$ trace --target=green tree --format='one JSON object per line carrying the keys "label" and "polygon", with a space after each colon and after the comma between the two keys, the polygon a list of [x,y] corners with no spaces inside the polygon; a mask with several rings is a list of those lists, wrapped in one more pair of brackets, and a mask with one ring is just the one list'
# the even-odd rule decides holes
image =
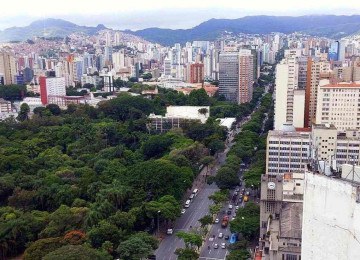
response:
{"label": "green tree", "polygon": [[206,227],[204,226],[208,225],[212,224],[213,220],[212,216],[208,215],[206,215],[204,216],[198,220],[201,224],[202,227]]}
{"label": "green tree", "polygon": [[61,260],[65,259],[70,260],[86,260],[90,259],[99,260],[109,260],[113,258],[106,252],[97,250],[87,246],[83,245],[66,245],[48,254],[44,257],[43,256],[43,260]]}
{"label": "green tree", "polygon": [[232,233],[240,233],[244,236],[243,237],[249,240],[251,240],[257,237],[258,237],[259,228],[260,214],[260,210],[258,205],[254,203],[250,202],[246,204],[244,208],[240,208],[237,213],[235,220],[231,221],[230,224],[230,229]]}
{"label": "green tree", "polygon": [[221,191],[217,191],[208,197],[211,200],[213,200],[215,204],[221,204],[225,202],[229,199],[229,191],[227,190],[219,190]]}
{"label": "green tree", "polygon": [[50,238],[40,239],[34,242],[25,250],[24,255],[24,260],[42,260],[44,256],[57,249],[65,245],[64,241],[61,237],[57,237],[55,238]]}
{"label": "green tree", "polygon": [[134,235],[130,236],[130,238],[125,241],[121,242],[117,249],[117,251],[121,259],[128,260],[136,260],[140,259],[145,258],[149,255],[157,248],[158,242],[155,238],[146,233],[142,232],[143,233],[138,233]]}
{"label": "green tree", "polygon": [[188,248],[182,249],[184,248],[177,248],[175,252],[175,253],[178,257],[178,260],[195,260],[199,259],[199,255],[194,249]]}
{"label": "green tree", "polygon": [[51,113],[53,115],[57,116],[61,114],[61,110],[59,106],[55,104],[49,104],[46,106],[46,110],[47,108]]}
{"label": "green tree", "polygon": [[236,171],[228,167],[225,167],[225,166],[221,168],[220,169],[214,179],[216,183],[220,189],[229,189],[233,188],[237,185],[239,184],[239,178]]}
{"label": "green tree", "polygon": [[203,243],[201,235],[195,233],[189,232],[180,231],[176,233],[176,236],[184,240],[184,241],[186,248],[191,248],[193,249],[194,247],[199,248],[202,244]]}
{"label": "green tree", "polygon": [[122,232],[114,225],[105,220],[101,220],[99,224],[91,229],[88,233],[88,235],[91,245],[96,248],[100,248],[105,241],[109,241],[114,245],[118,245],[123,236]]}
{"label": "green tree", "polygon": [[23,103],[20,107],[20,110],[17,117],[17,120],[22,121],[28,120],[29,118],[30,107],[29,106],[27,103]]}
{"label": "green tree", "polygon": [[237,250],[234,250],[230,251],[230,253],[227,257],[226,259],[229,260],[247,260],[251,258],[251,256],[248,250],[246,249],[241,249]]}

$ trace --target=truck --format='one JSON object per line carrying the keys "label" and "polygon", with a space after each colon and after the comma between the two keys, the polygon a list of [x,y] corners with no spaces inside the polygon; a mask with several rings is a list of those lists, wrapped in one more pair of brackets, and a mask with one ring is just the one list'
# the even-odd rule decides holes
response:
{"label": "truck", "polygon": [[224,216],[222,220],[221,226],[224,228],[226,228],[229,222],[229,216]]}

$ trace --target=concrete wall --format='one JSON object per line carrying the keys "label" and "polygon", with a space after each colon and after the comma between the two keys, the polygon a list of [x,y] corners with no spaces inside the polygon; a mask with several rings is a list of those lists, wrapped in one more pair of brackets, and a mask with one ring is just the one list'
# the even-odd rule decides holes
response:
{"label": "concrete wall", "polygon": [[305,90],[294,90],[294,97],[293,116],[293,123],[294,127],[299,128],[303,128],[304,126],[304,121],[305,101]]}
{"label": "concrete wall", "polygon": [[360,204],[356,202],[357,192],[357,188],[352,186],[349,182],[344,181],[310,173],[307,173],[305,179],[305,193],[303,209],[302,250],[302,259],[311,260],[317,260],[321,259],[332,260],[360,259]]}

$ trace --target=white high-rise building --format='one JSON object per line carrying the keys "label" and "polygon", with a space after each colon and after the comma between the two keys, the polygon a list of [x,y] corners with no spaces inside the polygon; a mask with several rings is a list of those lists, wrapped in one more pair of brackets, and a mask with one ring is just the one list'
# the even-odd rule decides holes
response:
{"label": "white high-rise building", "polygon": [[113,64],[115,71],[119,71],[121,69],[125,67],[125,55],[124,50],[119,50],[121,51],[112,54],[112,58]]}
{"label": "white high-rise building", "polygon": [[300,128],[304,126],[304,114],[305,94],[305,90],[298,89],[298,80],[299,66],[297,60],[297,58],[293,56],[289,56],[276,66],[276,78],[275,101],[275,105],[274,126],[275,130],[280,129],[284,123],[291,123],[296,127],[300,127]]}
{"label": "white high-rise building", "polygon": [[360,105],[359,101],[360,93],[360,84],[342,82],[344,83],[330,84],[329,80],[324,79],[319,82],[317,101],[316,118],[316,123],[321,124],[333,124],[338,130],[355,129],[360,129]]}
{"label": "white high-rise building", "polygon": [[170,77],[171,75],[172,68],[171,63],[171,61],[167,56],[164,60],[164,74],[162,74],[166,77]]}

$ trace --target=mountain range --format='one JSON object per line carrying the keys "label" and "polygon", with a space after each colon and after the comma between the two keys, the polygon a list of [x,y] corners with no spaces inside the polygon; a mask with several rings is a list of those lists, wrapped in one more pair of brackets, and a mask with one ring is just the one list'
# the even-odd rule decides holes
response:
{"label": "mountain range", "polygon": [[71,33],[82,32],[86,34],[91,35],[95,34],[99,31],[107,29],[104,25],[100,24],[96,27],[80,26],[68,21],[63,20],[59,19],[48,18],[48,19],[34,21],[30,25],[23,27],[14,27],[8,28],[0,32],[0,42],[17,41],[21,41],[25,40],[30,39],[36,36],[53,37],[65,37]]}
{"label": "mountain range", "polygon": [[212,19],[202,23],[190,29],[180,29],[176,30],[155,28],[151,28],[130,32],[147,40],[160,43],[164,45],[171,45],[177,42],[184,43],[188,41],[199,40],[214,40],[224,32],[257,34],[265,34],[273,32],[287,33],[298,32],[302,32],[317,36],[323,36],[336,39],[353,34],[360,31],[360,15],[345,16],[325,15],[310,15],[306,16],[293,17],[289,16],[248,16],[237,19]]}
{"label": "mountain range", "polygon": [[[309,15],[296,17],[286,16],[248,16],[237,19],[211,19],[196,26],[190,29],[173,29],[151,28],[136,31],[126,30],[124,32],[142,37],[146,40],[159,43],[163,45],[172,45],[175,43],[184,43],[188,41],[199,40],[214,40],[219,36],[225,32],[231,32],[235,34],[241,33],[260,34],[265,34],[273,32],[288,33],[297,32],[301,32],[316,36],[323,36],[336,39],[356,33],[360,31],[360,15],[345,16],[327,15]],[[19,41],[29,39],[35,36],[58,37],[64,37],[72,33],[81,32],[91,35],[95,34],[99,31],[107,28],[101,24],[95,27],[81,26],[75,24],[61,19],[50,19],[36,21],[25,27],[13,27],[0,31],[0,42],[11,41]]]}

